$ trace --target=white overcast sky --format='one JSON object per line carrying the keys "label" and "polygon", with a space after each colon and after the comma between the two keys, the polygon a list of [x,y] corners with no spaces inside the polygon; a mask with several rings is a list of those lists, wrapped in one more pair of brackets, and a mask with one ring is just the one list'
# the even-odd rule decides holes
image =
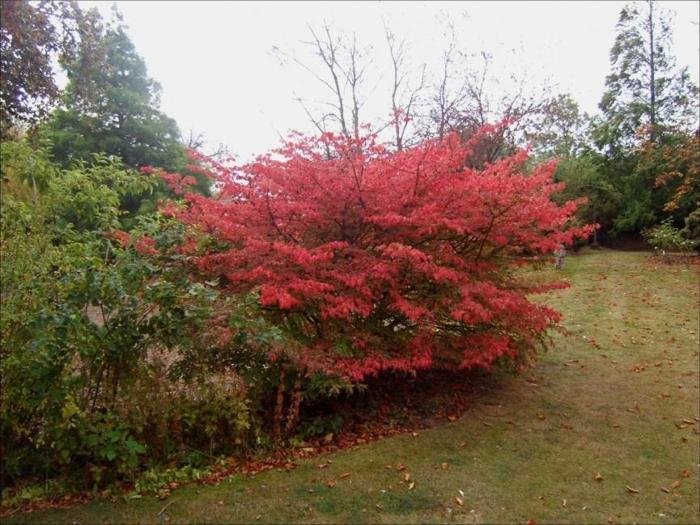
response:
{"label": "white overcast sky", "polygon": [[[615,35],[615,25],[623,2],[525,2],[203,2],[159,2],[116,2],[139,54],[145,59],[150,76],[162,84],[161,110],[176,119],[185,137],[191,131],[204,133],[209,143],[224,143],[243,160],[278,145],[280,135],[291,129],[312,131],[307,118],[293,96],[327,100],[322,86],[306,71],[292,63],[284,65],[273,51],[274,45],[308,63],[316,65],[306,43],[310,39],[309,26],[318,28],[325,20],[335,31],[355,32],[362,46],[373,46],[375,58],[367,88],[369,99],[366,116],[375,119],[388,114],[389,94],[388,54],[384,33],[384,22],[410,45],[412,62],[437,67],[444,40],[445,19],[454,24],[461,48],[468,52],[488,51],[494,55],[497,76],[526,72],[533,87],[547,78],[557,91],[570,93],[584,111],[595,113],[604,88],[604,80],[609,71],[609,51]],[[664,9],[673,13],[674,52],[679,65],[689,65],[693,81],[698,82],[699,51],[698,1],[670,2],[659,2]],[[110,2],[81,2],[86,8],[96,5],[105,16],[109,16]]]}

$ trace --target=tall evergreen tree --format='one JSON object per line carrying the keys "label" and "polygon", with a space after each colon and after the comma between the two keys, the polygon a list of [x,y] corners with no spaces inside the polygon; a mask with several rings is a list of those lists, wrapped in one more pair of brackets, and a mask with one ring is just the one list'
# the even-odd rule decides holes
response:
{"label": "tall evergreen tree", "polygon": [[671,48],[672,38],[668,14],[661,10],[654,0],[646,0],[643,4],[639,2],[626,6],[621,10],[617,26],[617,34],[610,52],[611,72],[606,79],[606,90],[599,105],[604,117],[602,125],[598,127],[597,137],[598,146],[614,154],[620,150],[645,140],[655,141],[669,129],[691,129],[697,125],[697,106],[698,88],[691,82],[687,67],[677,69]]}
{"label": "tall evergreen tree", "polygon": [[[669,213],[665,206],[673,191],[672,187],[658,187],[657,178],[667,169],[662,155],[655,155],[654,151],[679,142],[697,128],[698,87],[692,83],[687,68],[677,68],[672,50],[672,38],[669,17],[654,0],[648,0],[626,6],[621,10],[617,26],[617,34],[610,53],[611,72],[606,79],[606,89],[599,106],[602,112],[592,131],[596,145],[605,155],[602,172],[620,195],[620,209],[613,225],[613,233],[636,232],[657,222]],[[661,162],[648,162],[652,158]]]}
{"label": "tall evergreen tree", "polygon": [[56,160],[66,166],[77,160],[85,160],[98,151],[120,157],[128,167],[151,165],[170,170],[181,169],[185,164],[184,148],[180,141],[180,133],[175,121],[159,110],[160,85],[148,77],[145,62],[138,54],[119,16],[115,12],[115,18],[106,25],[94,10],[89,20],[81,29],[81,46],[76,59],[63,63],[69,82],[63,97],[62,107],[55,111],[47,129]]}

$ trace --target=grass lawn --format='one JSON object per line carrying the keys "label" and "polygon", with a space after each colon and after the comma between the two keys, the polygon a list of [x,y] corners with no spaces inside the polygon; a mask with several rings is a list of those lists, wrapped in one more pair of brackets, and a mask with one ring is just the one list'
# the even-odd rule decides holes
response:
{"label": "grass lawn", "polygon": [[[238,474],[216,486],[192,485],[176,490],[166,502],[149,497],[125,502],[96,501],[81,507],[12,515],[5,523],[160,523],[255,523],[278,522],[339,523],[453,522],[542,523],[696,523],[700,522],[699,469],[699,267],[655,265],[645,253],[590,251],[567,258],[564,270],[573,287],[542,298],[564,313],[569,336],[557,334],[555,349],[541,356],[535,367],[519,376],[500,377],[500,388],[489,388],[459,420],[413,435],[402,435],[298,463],[296,470],[267,472],[247,479]],[[169,505],[161,518],[157,515],[165,505]]]}

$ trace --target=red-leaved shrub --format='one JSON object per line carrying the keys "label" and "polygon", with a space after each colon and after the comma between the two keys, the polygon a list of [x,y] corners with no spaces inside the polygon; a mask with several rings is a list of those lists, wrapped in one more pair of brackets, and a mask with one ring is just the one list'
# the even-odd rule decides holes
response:
{"label": "red-leaved shrub", "polygon": [[[355,141],[328,134],[316,138],[294,137],[281,148],[242,167],[230,169],[212,162],[208,164],[220,190],[211,198],[188,193],[185,207],[170,210],[198,232],[186,248],[206,278],[219,277],[226,294],[258,293],[262,310],[288,337],[289,343],[278,349],[270,359],[291,362],[300,370],[323,372],[356,381],[383,370],[413,371],[433,367],[489,367],[502,356],[517,357],[532,351],[559,316],[553,309],[528,301],[527,294],[545,289],[526,278],[521,263],[551,253],[561,244],[587,235],[593,227],[574,227],[569,223],[577,202],[559,206],[549,197],[563,186],[552,182],[553,161],[525,170],[528,155],[524,151],[477,170],[467,168],[474,142],[463,143],[454,135],[395,153],[382,148],[371,135]],[[203,235],[213,240],[205,253],[194,248]]]}

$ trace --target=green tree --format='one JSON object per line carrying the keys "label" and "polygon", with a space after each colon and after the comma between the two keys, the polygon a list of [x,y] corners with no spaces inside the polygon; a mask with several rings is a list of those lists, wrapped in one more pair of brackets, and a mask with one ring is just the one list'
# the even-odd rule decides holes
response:
{"label": "green tree", "polygon": [[610,52],[611,72],[606,79],[606,89],[599,106],[603,113],[603,120],[596,133],[598,146],[614,154],[620,148],[626,148],[645,140],[655,141],[666,129],[682,127],[690,130],[697,125],[697,108],[698,88],[691,82],[687,67],[677,69],[671,48],[672,38],[668,14],[662,11],[653,0],[648,0],[642,5],[636,3],[622,8],[617,25],[617,34]]}
{"label": "green tree", "polygon": [[539,117],[525,133],[525,138],[531,145],[534,151],[538,156],[551,157],[574,157],[586,144],[586,135],[589,118],[587,114],[581,112],[578,103],[568,94],[560,94],[559,96],[552,98],[542,111]]}
{"label": "green tree", "polygon": [[639,232],[667,215],[665,204],[671,196],[669,188],[657,185],[656,180],[666,169],[664,158],[660,151],[679,142],[679,137],[690,135],[697,126],[698,87],[691,82],[687,68],[676,68],[671,46],[672,40],[668,14],[662,11],[654,0],[648,0],[644,4],[636,3],[621,10],[617,26],[617,34],[610,54],[612,71],[606,79],[606,89],[599,106],[603,113],[592,126],[592,133],[596,146],[606,155],[600,170],[621,195],[619,213],[613,220],[612,233]]}
{"label": "green tree", "polygon": [[52,153],[61,166],[67,167],[77,160],[87,160],[95,153],[100,152],[121,158],[128,167],[151,165],[173,171],[183,168],[186,164],[184,148],[180,141],[180,133],[175,121],[159,110],[160,85],[148,77],[146,66],[126,32],[126,28],[117,13],[111,22],[105,23],[93,10],[81,29],[81,42],[78,56],[63,63],[69,81],[63,99],[62,107],[55,111],[47,127],[47,135],[53,144]]}

